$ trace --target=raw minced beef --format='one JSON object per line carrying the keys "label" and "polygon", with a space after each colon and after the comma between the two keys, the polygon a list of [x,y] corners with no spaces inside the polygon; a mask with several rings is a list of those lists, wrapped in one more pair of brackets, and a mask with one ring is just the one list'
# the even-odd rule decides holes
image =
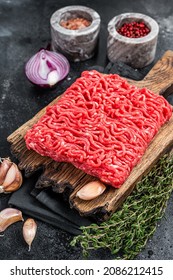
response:
{"label": "raw minced beef", "polygon": [[45,115],[26,133],[25,140],[28,149],[32,149],[43,156],[47,156],[59,162],[69,162],[78,168],[91,175],[98,177],[102,181],[117,188],[121,187],[133,168],[141,158],[150,142],[163,124],[170,119],[172,112],[172,108],[166,100],[161,96],[155,94],[146,88],[140,89],[133,85],[128,84],[126,80],[115,74],[104,75],[96,71],[85,71],[65,92],[55,105],[48,107]]}

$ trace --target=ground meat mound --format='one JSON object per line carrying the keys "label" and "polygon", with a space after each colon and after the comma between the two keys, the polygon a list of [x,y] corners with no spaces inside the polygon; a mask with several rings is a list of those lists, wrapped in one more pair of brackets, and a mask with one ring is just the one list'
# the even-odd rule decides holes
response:
{"label": "ground meat mound", "polygon": [[115,74],[104,75],[94,70],[92,71],[84,71],[81,76],[69,87],[55,105],[48,107],[45,115],[26,133],[25,140],[28,149],[32,149],[41,155],[50,157],[56,161],[61,162],[69,162],[78,168],[91,175],[98,177],[100,180],[117,188],[121,186],[129,175],[133,167],[138,163],[152,139],[162,125],[169,120],[172,114],[172,108],[166,100],[161,96],[155,94],[146,88],[140,89],[133,85],[128,84],[126,80]]}

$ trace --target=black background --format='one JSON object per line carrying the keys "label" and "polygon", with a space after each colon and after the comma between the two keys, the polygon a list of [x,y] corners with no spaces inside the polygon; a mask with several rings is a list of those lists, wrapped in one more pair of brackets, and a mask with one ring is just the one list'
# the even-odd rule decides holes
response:
{"label": "black background", "polygon": [[[69,5],[84,5],[94,9],[101,15],[101,26],[98,51],[96,56],[92,59],[82,63],[71,64],[71,69],[69,75],[72,81],[79,75],[81,71],[95,64],[103,66],[107,65],[106,50],[107,26],[110,19],[121,13],[130,12],[139,12],[151,16],[159,23],[160,29],[155,62],[163,55],[166,50],[173,49],[172,43],[173,25],[173,4],[171,0],[162,1],[158,0],[137,1],[123,0],[119,1],[115,0],[70,1],[56,0],[0,0],[0,157],[11,156],[9,144],[6,139],[11,133],[32,117],[41,109],[49,103],[58,95],[62,93],[69,83],[67,80],[60,82],[56,89],[45,91],[37,89],[27,81],[24,71],[24,66],[28,59],[42,47],[46,47],[50,40],[50,28],[49,24],[50,18],[54,11],[62,7]],[[27,247],[23,240],[21,232],[22,227],[21,223],[14,224],[6,230],[5,237],[1,237],[0,248],[0,259],[83,259],[82,254],[79,247],[72,248],[70,245],[71,235],[50,225],[37,220],[38,226],[38,231],[31,252],[28,252]],[[173,196],[170,197],[165,215],[159,224],[154,236],[148,242],[144,251],[140,253],[137,259],[173,259],[173,252],[172,248],[173,244],[173,221],[172,217],[173,209]],[[99,250],[91,253],[89,259],[112,259],[113,257],[107,250]],[[0,194],[0,210],[6,207],[9,196]],[[153,66],[151,65],[142,71],[145,73]]]}

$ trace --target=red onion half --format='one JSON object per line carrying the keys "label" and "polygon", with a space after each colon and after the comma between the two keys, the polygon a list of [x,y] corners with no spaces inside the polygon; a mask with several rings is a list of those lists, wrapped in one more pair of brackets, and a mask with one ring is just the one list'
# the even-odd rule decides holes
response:
{"label": "red onion half", "polygon": [[69,74],[70,66],[68,60],[61,54],[43,49],[40,50],[40,51],[30,58],[28,62],[26,63],[25,70],[26,75],[30,82],[41,87],[52,87],[67,76],[68,72]]}

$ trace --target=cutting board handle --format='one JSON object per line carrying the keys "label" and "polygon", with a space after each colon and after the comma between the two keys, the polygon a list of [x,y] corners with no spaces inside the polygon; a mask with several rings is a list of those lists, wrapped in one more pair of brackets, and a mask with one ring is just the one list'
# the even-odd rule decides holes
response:
{"label": "cutting board handle", "polygon": [[136,82],[135,83],[137,86],[142,87],[146,87],[154,92],[158,94],[162,94],[171,87],[172,87],[172,93],[173,91],[173,51],[169,50],[167,51],[166,51],[162,58],[158,61],[155,65],[145,77],[142,81]]}

